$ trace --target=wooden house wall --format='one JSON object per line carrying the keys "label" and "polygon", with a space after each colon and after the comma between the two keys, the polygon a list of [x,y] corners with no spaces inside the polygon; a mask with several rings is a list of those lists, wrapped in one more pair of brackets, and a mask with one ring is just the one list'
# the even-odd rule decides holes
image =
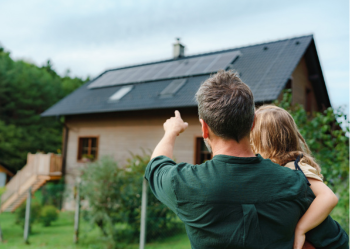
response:
{"label": "wooden house wall", "polygon": [[[85,163],[79,161],[77,157],[78,153],[78,140],[80,136],[98,136],[98,158],[105,156],[112,156],[121,166],[125,165],[127,159],[131,157],[131,152],[135,154],[141,154],[144,152],[151,154],[153,150],[164,134],[163,124],[169,117],[174,115],[173,110],[153,110],[151,111],[142,111],[124,112],[109,114],[95,114],[67,117],[66,122],[69,129],[66,171],[66,181],[68,190],[72,190],[80,169],[85,166]],[[201,136],[201,129],[199,121],[197,117],[197,108],[189,108],[185,109],[179,109],[184,120],[190,124],[185,133],[180,135],[176,141],[174,152],[174,157],[177,162],[187,162],[194,163],[195,154],[194,156],[195,138]],[[72,202],[65,202],[64,209],[73,209]]]}

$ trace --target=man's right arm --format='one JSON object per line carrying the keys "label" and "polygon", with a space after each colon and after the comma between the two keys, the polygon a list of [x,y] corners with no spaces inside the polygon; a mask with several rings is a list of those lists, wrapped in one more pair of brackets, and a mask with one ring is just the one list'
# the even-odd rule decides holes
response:
{"label": "man's right arm", "polygon": [[151,189],[153,193],[156,197],[159,200],[171,209],[176,213],[176,204],[177,202],[173,185],[173,177],[172,175],[176,169],[176,163],[168,157],[164,156],[159,156],[152,159],[147,166],[145,172],[145,177],[148,182]]}

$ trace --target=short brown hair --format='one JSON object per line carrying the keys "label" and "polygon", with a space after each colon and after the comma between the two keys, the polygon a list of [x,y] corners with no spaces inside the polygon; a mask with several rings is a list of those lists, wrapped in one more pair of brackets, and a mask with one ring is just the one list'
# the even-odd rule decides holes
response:
{"label": "short brown hair", "polygon": [[224,139],[233,139],[239,142],[244,137],[249,135],[254,119],[254,100],[253,95],[249,87],[241,81],[238,75],[230,71],[221,71],[207,79],[200,87],[196,94],[196,98],[198,105],[199,118],[203,119],[208,125],[214,134]]}

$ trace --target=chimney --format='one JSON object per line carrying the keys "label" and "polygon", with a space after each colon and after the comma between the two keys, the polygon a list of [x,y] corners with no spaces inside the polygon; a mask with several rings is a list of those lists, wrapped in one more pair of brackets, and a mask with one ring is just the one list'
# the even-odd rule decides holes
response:
{"label": "chimney", "polygon": [[174,45],[173,51],[173,55],[174,59],[181,58],[179,57],[183,57],[185,56],[184,54],[184,50],[185,46],[180,43],[180,38],[176,38],[177,41],[176,42]]}

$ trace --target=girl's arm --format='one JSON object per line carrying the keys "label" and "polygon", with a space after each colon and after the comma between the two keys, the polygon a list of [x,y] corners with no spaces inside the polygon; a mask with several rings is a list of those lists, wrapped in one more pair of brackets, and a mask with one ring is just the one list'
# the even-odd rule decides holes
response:
{"label": "girl's arm", "polygon": [[301,249],[305,241],[305,233],[306,233],[320,224],[324,221],[336,205],[338,203],[338,199],[331,189],[330,189],[321,181],[310,178],[308,178],[311,185],[310,187],[316,197],[311,204],[308,209],[299,221],[296,227],[295,234],[294,249]]}

